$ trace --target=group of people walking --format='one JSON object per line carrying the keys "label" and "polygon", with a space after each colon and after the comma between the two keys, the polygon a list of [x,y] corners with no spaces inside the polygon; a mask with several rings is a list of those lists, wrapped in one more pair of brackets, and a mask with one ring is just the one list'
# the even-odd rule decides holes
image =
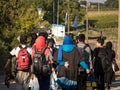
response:
{"label": "group of people walking", "polygon": [[[112,63],[114,59],[115,61],[115,53],[113,49],[112,51],[112,42],[108,41],[104,47],[104,39],[101,37],[98,38],[96,44],[96,49],[92,50],[89,44],[85,43],[85,36],[84,34],[80,34],[76,37],[75,41],[69,34],[64,37],[63,42],[57,49],[55,46],[55,40],[52,38],[48,38],[48,34],[45,32],[39,32],[39,33],[38,37],[36,33],[32,34],[32,39],[30,43],[31,44],[27,44],[27,36],[25,35],[20,35],[19,40],[20,45],[12,49],[9,54],[8,61],[6,64],[5,68],[6,72],[5,84],[9,87],[9,83],[10,77],[11,76],[15,79],[17,84],[16,85],[17,89],[24,90],[29,90],[27,89],[34,90],[60,90],[58,89],[65,90],[87,90],[87,88],[86,84],[88,76],[92,73],[94,77],[94,81],[95,79],[97,84],[95,89],[101,90],[105,90],[105,82],[107,87],[110,90],[110,86],[115,73],[112,68]],[[34,79],[36,83],[33,88],[29,86],[30,79]],[[46,67],[43,67],[43,61],[39,61],[42,60],[44,55],[46,62],[47,62]],[[43,50],[43,54],[41,54],[42,59],[40,58],[39,58],[40,60],[37,61],[37,55],[40,57],[38,54],[38,52],[42,52]],[[9,67],[9,63],[10,61],[12,69],[10,68]],[[36,62],[39,62],[39,66],[38,67]],[[43,69],[48,71],[45,71],[45,75],[44,73]],[[110,58],[105,59],[106,56]],[[14,65],[13,63],[12,65],[13,61],[14,59]],[[23,52],[24,50],[24,54],[23,56]],[[19,53],[22,52],[22,54]],[[39,70],[41,71],[36,71]],[[34,87],[39,87],[37,88]]]}

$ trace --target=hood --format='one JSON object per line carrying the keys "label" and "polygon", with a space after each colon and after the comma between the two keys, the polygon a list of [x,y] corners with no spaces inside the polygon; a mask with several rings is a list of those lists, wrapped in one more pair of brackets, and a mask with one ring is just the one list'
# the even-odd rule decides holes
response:
{"label": "hood", "polygon": [[73,40],[71,36],[65,36],[64,38],[62,47],[63,51],[68,52],[69,52],[73,51],[74,47]]}
{"label": "hood", "polygon": [[35,42],[36,46],[36,49],[37,47],[38,51],[41,51],[43,47],[44,48],[46,45],[46,41],[44,37],[43,36],[39,36],[36,40]]}

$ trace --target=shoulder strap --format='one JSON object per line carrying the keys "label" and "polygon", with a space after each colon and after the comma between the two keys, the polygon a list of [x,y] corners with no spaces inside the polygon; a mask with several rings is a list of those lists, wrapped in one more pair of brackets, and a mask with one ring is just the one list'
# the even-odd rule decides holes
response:
{"label": "shoulder strap", "polygon": [[47,48],[46,45],[41,51],[42,55],[44,53]]}
{"label": "shoulder strap", "polygon": [[[19,48],[22,49],[23,48],[20,44]],[[27,49],[27,46],[23,47],[26,49]]]}
{"label": "shoulder strap", "polygon": [[[44,46],[40,52],[39,50],[39,52],[44,53],[47,48],[46,46],[45,47]],[[35,52],[38,52],[38,50],[36,47],[36,44],[34,47]]]}
{"label": "shoulder strap", "polygon": [[84,44],[86,45],[83,47],[84,50],[88,47],[90,46],[88,44]]}
{"label": "shoulder strap", "polygon": [[58,50],[58,55],[57,59],[58,61],[62,61],[62,45],[61,45]]}

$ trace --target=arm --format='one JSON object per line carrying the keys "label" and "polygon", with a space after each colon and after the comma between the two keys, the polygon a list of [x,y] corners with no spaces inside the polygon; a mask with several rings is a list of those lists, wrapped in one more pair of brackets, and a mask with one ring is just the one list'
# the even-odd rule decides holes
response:
{"label": "arm", "polygon": [[85,61],[82,60],[80,63],[81,66],[86,70],[88,70],[89,69],[87,63],[86,65]]}

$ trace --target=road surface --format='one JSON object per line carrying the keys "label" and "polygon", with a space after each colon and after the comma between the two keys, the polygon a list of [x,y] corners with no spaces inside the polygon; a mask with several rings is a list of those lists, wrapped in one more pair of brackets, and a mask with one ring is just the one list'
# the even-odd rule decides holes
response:
{"label": "road surface", "polygon": [[[17,90],[15,86],[16,83],[14,81],[11,85],[10,88],[7,88],[4,84],[4,75],[2,75],[4,74],[0,75],[0,90]],[[120,90],[120,74],[116,79],[116,81],[112,83],[111,88],[110,90]]]}

